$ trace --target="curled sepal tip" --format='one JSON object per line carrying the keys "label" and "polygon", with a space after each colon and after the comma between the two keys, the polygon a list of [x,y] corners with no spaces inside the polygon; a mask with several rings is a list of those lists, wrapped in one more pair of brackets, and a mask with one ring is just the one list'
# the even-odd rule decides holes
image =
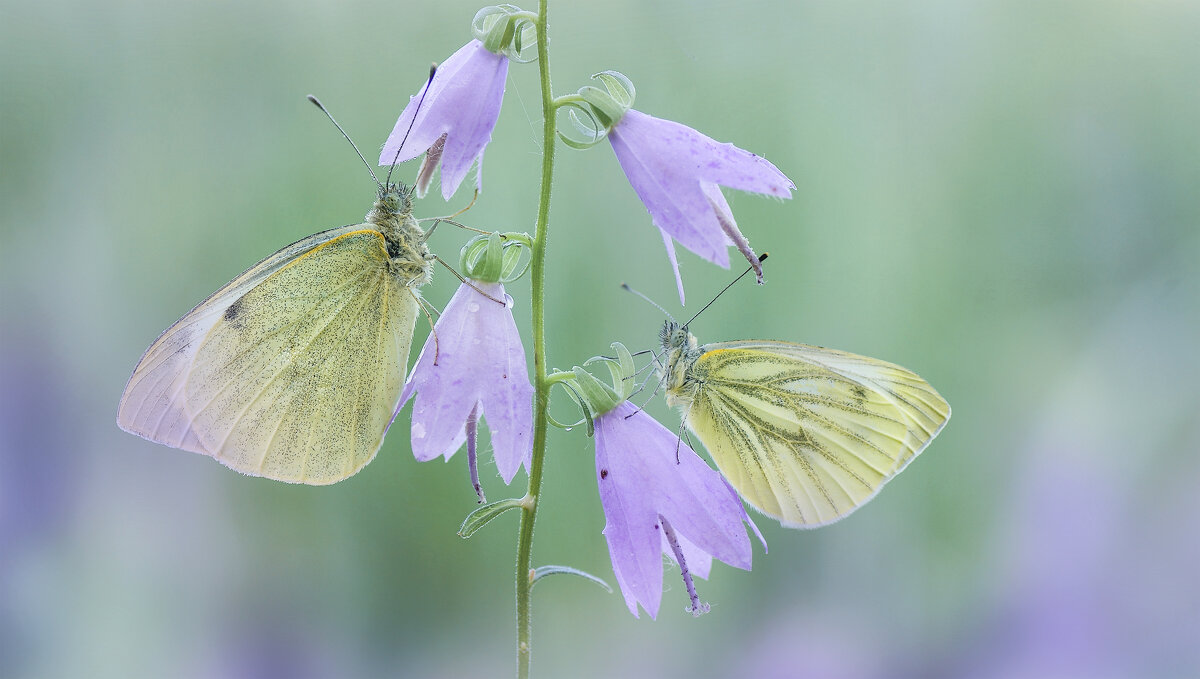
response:
{"label": "curled sepal tip", "polygon": [[584,149],[593,146],[603,140],[611,128],[618,123],[625,114],[632,107],[636,97],[636,90],[630,79],[620,72],[609,70],[591,76],[602,84],[603,88],[592,85],[581,87],[576,94],[559,99],[559,105],[568,108],[568,120],[584,139],[574,139],[559,132],[559,138],[571,148]]}
{"label": "curled sepal tip", "polygon": [[576,365],[570,373],[559,373],[556,377],[568,387],[572,396],[583,409],[585,418],[589,423],[589,436],[595,431],[592,425],[594,419],[612,410],[627,400],[634,390],[634,376],[636,372],[632,355],[624,345],[616,341],[611,345],[617,357],[599,356],[586,360],[585,365],[603,361],[609,369],[612,380],[611,385],[603,382],[581,367]]}
{"label": "curled sepal tip", "polygon": [[523,252],[530,250],[531,240],[527,234],[494,232],[473,237],[460,251],[460,268],[467,278],[493,283],[509,283],[521,277],[528,268],[531,259],[522,257]]}
{"label": "curled sepal tip", "polygon": [[517,63],[527,63],[536,59],[536,49],[531,49],[536,43],[536,14],[525,11],[514,5],[504,4],[481,8],[472,21],[472,34],[491,52],[504,55]]}

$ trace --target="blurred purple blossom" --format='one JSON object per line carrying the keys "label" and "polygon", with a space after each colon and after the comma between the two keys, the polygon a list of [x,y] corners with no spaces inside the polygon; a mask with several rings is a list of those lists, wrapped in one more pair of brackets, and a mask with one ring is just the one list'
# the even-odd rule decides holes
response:
{"label": "blurred purple blossom", "polygon": [[627,401],[595,419],[596,465],[600,496],[606,520],[604,532],[616,576],[629,610],[638,617],[638,604],[654,619],[661,603],[663,580],[662,553],[679,563],[696,615],[704,610],[695,594],[690,574],[707,579],[714,557],[735,567],[750,570],[753,552],[743,522],[748,523],[762,542],[762,537],[729,484],[675,434]]}
{"label": "blurred purple blossom", "polygon": [[653,117],[630,108],[607,134],[621,167],[661,233],[675,274],[681,303],[684,295],[673,239],[696,254],[723,267],[729,267],[728,246],[735,245],[755,269],[761,282],[761,266],[735,221],[720,186],[789,199],[795,185],[771,163],[764,158],[729,144],[722,144],[682,124]]}
{"label": "blurred purple blossom", "polygon": [[434,170],[440,161],[442,168],[442,196],[448,201],[464,179],[472,163],[477,160],[476,187],[481,188],[483,152],[498,118],[504,91],[509,62],[508,57],[488,51],[479,40],[472,40],[444,61],[433,76],[408,103],[381,151],[379,163],[384,166],[406,161],[426,152],[416,184],[419,197],[425,195]]}
{"label": "blurred purple blossom", "polygon": [[[417,460],[427,461],[439,456],[449,459],[466,440],[468,421],[480,416],[487,422],[498,471],[507,485],[522,465],[528,465],[532,448],[532,405],[533,389],[529,381],[524,351],[511,311],[511,301],[501,284],[473,280],[461,286],[447,305],[425,345],[401,396],[400,408],[415,394],[411,431],[412,449]],[[508,300],[508,306],[495,300]]]}

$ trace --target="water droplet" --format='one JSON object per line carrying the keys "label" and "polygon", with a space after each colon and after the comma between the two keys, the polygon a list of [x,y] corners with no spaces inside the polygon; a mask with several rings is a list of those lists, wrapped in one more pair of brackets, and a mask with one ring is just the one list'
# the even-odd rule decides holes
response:
{"label": "water droplet", "polygon": [[511,296],[506,294],[505,297],[505,304],[506,308],[510,309],[514,308],[514,301]]}
{"label": "water droplet", "polygon": [[424,438],[426,434],[425,428],[422,424],[417,422],[413,422],[411,426],[411,433],[413,438]]}
{"label": "water droplet", "polygon": [[468,311],[474,313],[472,312],[477,312],[480,308],[479,304],[474,302],[470,302],[467,306]]}

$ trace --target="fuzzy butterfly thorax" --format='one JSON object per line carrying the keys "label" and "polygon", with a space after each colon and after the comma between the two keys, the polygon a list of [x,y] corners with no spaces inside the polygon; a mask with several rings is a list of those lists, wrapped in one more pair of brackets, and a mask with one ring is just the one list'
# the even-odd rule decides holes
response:
{"label": "fuzzy butterfly thorax", "polygon": [[660,334],[660,341],[665,357],[659,363],[659,373],[666,389],[666,398],[669,406],[686,406],[692,402],[701,384],[694,374],[692,368],[701,354],[697,339],[683,326],[674,321],[665,321]]}
{"label": "fuzzy butterfly thorax", "polygon": [[377,199],[366,216],[366,221],[377,228],[384,237],[388,253],[390,270],[409,287],[417,287],[430,283],[434,258],[426,244],[427,234],[412,215],[412,201],[410,191],[403,183],[380,185]]}

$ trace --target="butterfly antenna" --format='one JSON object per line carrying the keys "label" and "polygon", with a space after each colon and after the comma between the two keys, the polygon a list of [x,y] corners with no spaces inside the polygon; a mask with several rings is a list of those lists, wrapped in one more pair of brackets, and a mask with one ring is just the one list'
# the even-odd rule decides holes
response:
{"label": "butterfly antenna", "polygon": [[376,184],[379,184],[378,180],[370,165],[349,136],[331,114],[315,96],[310,94],[306,98],[328,116],[330,120],[349,143],[365,165]]}
{"label": "butterfly antenna", "polygon": [[[431,65],[428,79],[426,85],[423,89],[412,119],[399,146],[398,146],[386,178],[386,183],[390,186],[390,179],[398,161],[399,156],[410,133],[414,125],[426,95],[430,87],[438,66],[436,62]],[[410,187],[409,198],[415,189],[415,184],[414,187]]]}
{"label": "butterfly antenna", "polygon": [[621,286],[623,289],[638,296],[656,308],[661,312],[674,323],[674,317],[660,305],[644,294],[634,289],[626,283],[622,282]]}
{"label": "butterfly antenna", "polygon": [[[722,295],[751,271],[755,268],[751,266],[736,278],[718,293],[686,323],[682,326],[686,328],[703,312],[713,304]],[[767,252],[763,252],[758,258],[759,264],[769,257]]]}

